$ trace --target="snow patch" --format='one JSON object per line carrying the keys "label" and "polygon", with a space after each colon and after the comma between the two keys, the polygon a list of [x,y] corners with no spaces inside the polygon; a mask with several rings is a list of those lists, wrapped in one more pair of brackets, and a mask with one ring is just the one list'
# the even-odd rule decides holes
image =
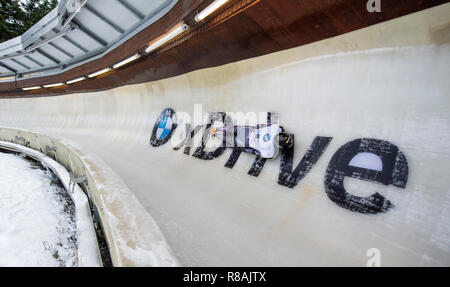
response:
{"label": "snow patch", "polygon": [[51,172],[37,168],[32,168],[32,164],[22,157],[11,154],[0,153],[0,266],[77,266],[75,211],[73,204],[68,204],[68,198],[63,196],[66,192],[62,187],[55,183],[56,178]]}

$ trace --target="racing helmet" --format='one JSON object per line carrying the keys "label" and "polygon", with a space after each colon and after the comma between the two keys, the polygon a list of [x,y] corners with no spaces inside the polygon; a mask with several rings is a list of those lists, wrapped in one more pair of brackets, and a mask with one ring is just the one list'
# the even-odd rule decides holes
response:
{"label": "racing helmet", "polygon": [[293,146],[294,142],[293,137],[291,134],[284,132],[280,132],[279,135],[279,147],[283,149],[291,148]]}

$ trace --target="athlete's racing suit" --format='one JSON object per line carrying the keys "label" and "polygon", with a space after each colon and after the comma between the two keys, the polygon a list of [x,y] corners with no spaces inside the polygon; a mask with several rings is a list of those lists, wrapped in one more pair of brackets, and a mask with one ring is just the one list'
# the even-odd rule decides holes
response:
{"label": "athlete's racing suit", "polygon": [[263,158],[275,158],[278,154],[278,147],[279,134],[284,130],[281,126],[274,124],[270,125],[259,125],[255,127],[245,126],[235,126],[231,127],[212,128],[211,133],[214,136],[222,140],[226,147],[231,147],[242,150],[246,152],[254,154]]}

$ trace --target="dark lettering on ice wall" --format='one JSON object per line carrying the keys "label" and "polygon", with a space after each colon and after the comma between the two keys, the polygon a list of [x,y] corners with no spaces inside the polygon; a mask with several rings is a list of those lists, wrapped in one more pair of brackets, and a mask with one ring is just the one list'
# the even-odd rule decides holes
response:
{"label": "dark lettering on ice wall", "polygon": [[[366,197],[358,197],[347,192],[344,187],[344,178],[348,177],[382,184],[387,186],[391,185],[405,189],[408,179],[409,170],[406,158],[396,145],[384,140],[368,138],[362,138],[350,141],[339,148],[332,157],[325,172],[324,187],[326,193],[330,200],[339,206],[354,212],[365,214],[375,214],[385,212],[394,207],[393,203],[380,194],[376,193]],[[316,136],[300,161],[294,168],[294,135],[290,134],[291,145],[286,148],[280,149],[280,167],[278,179],[278,184],[292,189],[301,182],[311,170],[320,158],[332,140],[332,137]],[[174,110],[169,108],[161,112],[154,126],[149,144],[155,147],[163,145],[169,141],[177,126],[177,118]],[[178,150],[184,147],[184,153],[190,156],[191,149],[190,144],[195,134],[204,129],[208,130],[217,121],[227,122],[225,113],[216,113],[204,127],[200,125],[193,128],[187,123],[186,128],[186,139],[173,149]],[[211,152],[204,152],[205,145],[208,139],[208,134],[204,133],[200,147],[196,148],[192,156],[202,160],[212,160],[218,158],[228,147],[222,146]],[[260,156],[256,153],[254,161],[248,172],[249,175],[257,177],[263,168],[267,159]],[[231,147],[233,151],[225,163],[225,167],[230,168],[234,167],[245,148],[237,148]],[[268,113],[268,122],[270,125],[270,113]]]}
{"label": "dark lettering on ice wall", "polygon": [[344,208],[362,213],[371,213],[373,214],[385,211],[393,207],[392,203],[380,194],[376,193],[368,197],[357,197],[346,192],[343,184],[345,176],[380,183],[384,185],[393,185],[405,189],[408,178],[408,167],[406,159],[403,153],[393,144],[386,141],[375,139],[367,139],[363,138],[354,140],[339,148],[330,161],[327,169],[324,183],[326,192],[329,198],[338,205]]}

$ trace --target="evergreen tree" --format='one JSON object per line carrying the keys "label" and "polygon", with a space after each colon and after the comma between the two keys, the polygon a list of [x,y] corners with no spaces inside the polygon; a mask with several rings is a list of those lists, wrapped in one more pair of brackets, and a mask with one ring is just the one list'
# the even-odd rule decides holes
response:
{"label": "evergreen tree", "polygon": [[57,6],[59,0],[0,0],[0,42],[2,42],[21,35],[40,20],[48,13]]}

